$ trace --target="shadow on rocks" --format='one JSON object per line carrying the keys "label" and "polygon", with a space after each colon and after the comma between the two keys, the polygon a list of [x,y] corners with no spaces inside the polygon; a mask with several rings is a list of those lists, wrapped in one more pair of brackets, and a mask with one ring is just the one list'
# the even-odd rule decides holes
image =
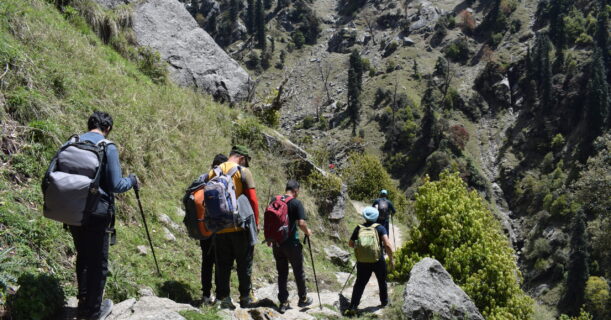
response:
{"label": "shadow on rocks", "polygon": [[159,296],[161,297],[165,297],[179,303],[185,303],[189,304],[194,303],[192,291],[189,285],[183,282],[171,280],[165,282],[158,288]]}

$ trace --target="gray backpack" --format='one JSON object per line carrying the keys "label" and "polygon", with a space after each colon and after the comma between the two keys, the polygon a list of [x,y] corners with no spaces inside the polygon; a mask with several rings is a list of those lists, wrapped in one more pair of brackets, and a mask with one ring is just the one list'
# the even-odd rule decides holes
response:
{"label": "gray backpack", "polygon": [[206,214],[204,220],[206,226],[210,231],[214,233],[226,228],[233,227],[239,227],[244,224],[239,214],[235,186],[232,178],[242,167],[236,166],[224,174],[220,167],[214,167],[215,176],[206,183],[204,195],[204,201],[206,210]]}
{"label": "gray backpack", "polygon": [[104,162],[106,161],[105,150],[112,142],[104,139],[96,144],[90,141],[79,141],[79,137],[75,135],[64,145],[60,149],[51,161],[42,183],[44,201],[43,216],[73,226],[80,226],[85,224],[91,215],[98,215],[103,216],[109,213],[110,197],[99,187]]}

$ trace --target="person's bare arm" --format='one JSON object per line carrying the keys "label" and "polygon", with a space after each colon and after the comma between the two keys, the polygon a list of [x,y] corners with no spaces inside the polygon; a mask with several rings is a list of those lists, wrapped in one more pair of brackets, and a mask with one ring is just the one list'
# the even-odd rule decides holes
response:
{"label": "person's bare arm", "polygon": [[394,249],[390,240],[389,239],[388,235],[384,235],[382,238],[383,243],[387,254],[389,256],[389,260],[391,264],[391,266],[394,262],[393,257]]}
{"label": "person's bare arm", "polygon": [[309,229],[305,220],[299,219],[301,220],[297,220],[297,224],[300,229],[303,233],[304,231],[304,235],[309,237],[310,236],[312,235],[312,231]]}

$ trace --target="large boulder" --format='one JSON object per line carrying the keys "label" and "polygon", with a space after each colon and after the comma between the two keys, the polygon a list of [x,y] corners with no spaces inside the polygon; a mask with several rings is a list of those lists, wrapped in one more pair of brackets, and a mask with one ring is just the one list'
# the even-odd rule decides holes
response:
{"label": "large boulder", "polygon": [[133,3],[134,7],[133,16],[133,28],[137,44],[141,46],[149,47],[159,52],[162,58],[168,62],[171,79],[180,86],[195,87],[214,96],[216,100],[233,102],[247,99],[252,83],[251,79],[247,72],[221,48],[217,45],[212,37],[200,27],[182,3],[177,0],[146,0],[142,1],[126,0],[95,0],[99,3],[111,8],[121,3]]}
{"label": "large boulder", "polygon": [[434,27],[441,16],[445,12],[439,8],[434,6],[430,1],[424,0],[420,0],[411,3],[410,6],[418,8],[418,9],[415,15],[411,16],[412,21],[409,27],[410,33],[421,33],[426,32],[433,31]]}
{"label": "large boulder", "polygon": [[461,319],[484,320],[484,318],[466,293],[454,283],[450,275],[437,260],[429,258],[424,258],[413,267],[410,273],[410,277],[403,294],[404,299],[402,310],[407,319],[419,320],[438,319]]}
{"label": "large boulder", "polygon": [[114,306],[111,313],[106,319],[109,320],[141,320],[148,319],[171,320],[181,320],[186,319],[179,314],[180,311],[198,311],[197,309],[187,304],[179,304],[169,299],[152,296],[145,296],[137,300],[133,298],[119,303]]}
{"label": "large boulder", "polygon": [[331,245],[329,246],[324,248],[324,251],[326,255],[327,259],[328,259],[334,263],[341,266],[347,266],[350,264],[350,260],[351,254],[335,245]]}

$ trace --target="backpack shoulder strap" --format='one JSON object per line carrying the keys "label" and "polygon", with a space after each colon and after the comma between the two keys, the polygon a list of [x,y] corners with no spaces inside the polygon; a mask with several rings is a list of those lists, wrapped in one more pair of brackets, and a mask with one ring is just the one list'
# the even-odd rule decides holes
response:
{"label": "backpack shoulder strap", "polygon": [[241,173],[241,167],[238,165],[234,167],[228,171],[226,175],[230,177],[234,177],[232,176],[235,175],[238,171],[238,169]]}
{"label": "backpack shoulder strap", "polygon": [[377,228],[377,226],[381,225],[377,223],[372,224],[370,227]]}
{"label": "backpack shoulder strap", "polygon": [[104,139],[101,140],[97,143],[95,144],[98,146],[107,146],[115,143],[110,140]]}
{"label": "backpack shoulder strap", "polygon": [[285,195],[282,195],[281,197],[281,201],[285,202],[287,205],[292,199],[293,201],[294,197]]}
{"label": "backpack shoulder strap", "polygon": [[[222,168],[221,170],[220,166],[216,166],[213,170],[214,174],[215,172],[215,177],[219,177],[219,176],[223,175]],[[210,178],[209,179],[210,181]]]}

